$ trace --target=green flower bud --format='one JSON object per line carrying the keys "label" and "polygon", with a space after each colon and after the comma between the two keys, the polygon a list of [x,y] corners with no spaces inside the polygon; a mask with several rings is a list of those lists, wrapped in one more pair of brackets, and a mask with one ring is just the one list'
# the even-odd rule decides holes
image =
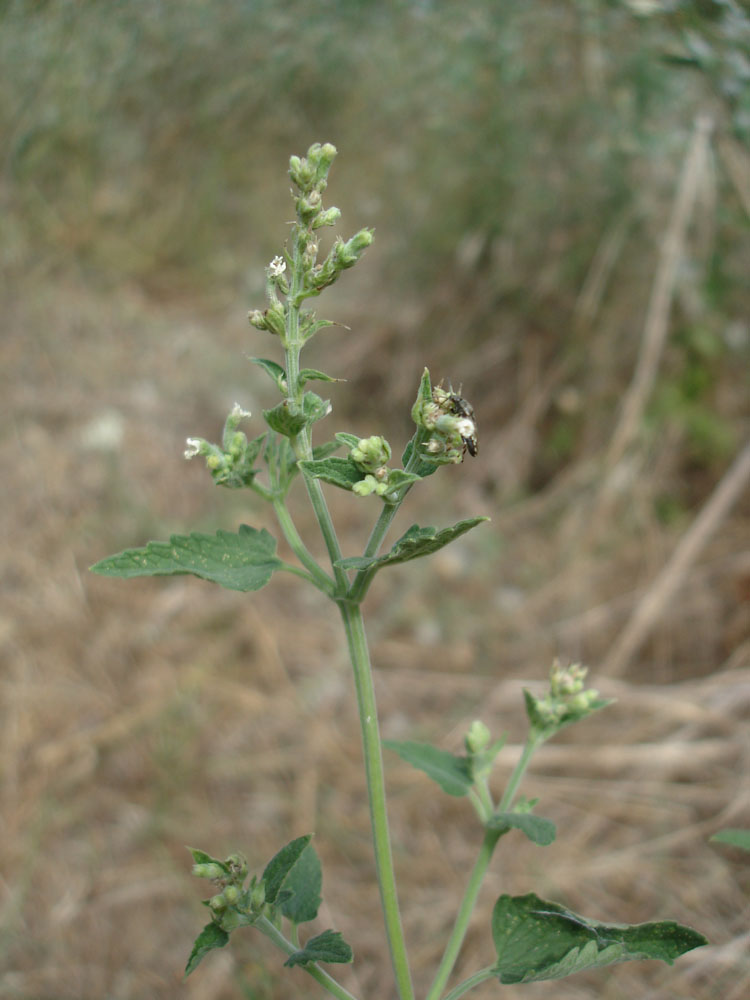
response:
{"label": "green flower bud", "polygon": [[223,912],[227,907],[227,901],[223,892],[212,897],[209,901],[209,906],[214,912],[219,913]]}
{"label": "green flower bud", "polygon": [[326,226],[333,226],[338,222],[341,216],[341,211],[336,207],[332,207],[321,212],[313,222],[312,229],[317,229]]}
{"label": "green flower bud", "polygon": [[477,754],[484,750],[489,744],[491,738],[491,734],[487,726],[479,720],[474,720],[464,739],[464,743],[467,750],[470,754]]}
{"label": "green flower bud", "polygon": [[192,874],[197,877],[211,879],[211,880],[224,878],[226,873],[220,865],[214,862],[207,863],[197,863],[192,866]]}
{"label": "green flower bud", "polygon": [[305,224],[312,222],[320,212],[322,207],[322,197],[318,190],[313,190],[306,194],[300,197],[296,201],[296,208],[298,216],[301,222]]}
{"label": "green flower bud", "polygon": [[380,485],[374,475],[367,474],[363,480],[354,484],[352,491],[359,496],[367,496],[378,491]]}
{"label": "green flower bud", "polygon": [[315,169],[307,158],[301,158],[293,155],[290,159],[289,173],[292,180],[300,190],[305,191],[310,190],[313,184],[315,175]]}
{"label": "green flower bud", "polygon": [[227,885],[223,891],[224,898],[227,905],[234,905],[240,897],[240,889],[234,885]]}
{"label": "green flower bud", "polygon": [[278,301],[271,304],[265,312],[264,316],[267,330],[283,339],[286,333],[286,320],[284,306]]}
{"label": "green flower bud", "polygon": [[266,896],[264,883],[261,881],[251,887],[250,896],[250,907],[253,912],[255,912],[261,909],[265,903]]}
{"label": "green flower bud", "polygon": [[365,439],[360,439],[357,446],[350,451],[350,458],[362,471],[375,473],[381,481],[387,474],[387,468],[384,473],[380,471],[387,465],[392,453],[389,443],[382,436],[372,436]]}
{"label": "green flower bud", "polygon": [[256,309],[249,312],[248,315],[249,324],[257,329],[265,331],[269,329],[266,321],[265,312]]}

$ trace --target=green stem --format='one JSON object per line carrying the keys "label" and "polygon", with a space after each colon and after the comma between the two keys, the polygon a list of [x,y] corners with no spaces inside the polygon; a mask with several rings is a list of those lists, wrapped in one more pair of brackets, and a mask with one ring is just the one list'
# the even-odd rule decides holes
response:
{"label": "green stem", "polygon": [[371,665],[360,607],[342,600],[339,605],[345,629],[354,675],[362,737],[376,869],[391,959],[401,1000],[413,1000],[414,996],[398,904],[387,816],[381,746]]}
{"label": "green stem", "polygon": [[498,808],[498,812],[506,812],[510,809],[514,797],[525,772],[536,749],[540,746],[543,741],[539,739],[531,732],[528,737],[522,753],[516,766],[506,787]]}
{"label": "green stem", "polygon": [[[299,966],[306,972],[319,982],[327,991],[340,1000],[357,1000],[357,998],[342,986],[316,963],[309,963]],[[297,946],[286,938],[266,917],[261,917],[254,925],[283,951],[289,956],[299,950]]]}
{"label": "green stem", "polygon": [[469,977],[453,989],[450,993],[446,995],[445,1000],[457,1000],[467,992],[474,987],[489,979],[494,978],[496,974],[491,966],[481,970]]}
{"label": "green stem", "polygon": [[333,580],[320,566],[306,547],[299,534],[284,500],[274,497],[273,505],[279,524],[289,545],[303,565],[309,571],[309,577],[305,573],[305,578],[312,579],[316,586],[330,596],[333,596]]}
{"label": "green stem", "polygon": [[456,920],[453,930],[434,980],[427,995],[427,1000],[438,1000],[442,993],[449,978],[459,954],[479,893],[485,875],[497,842],[501,835],[498,831],[486,830],[477,860],[472,871]]}
{"label": "green stem", "polygon": [[[498,840],[507,830],[485,830],[485,834],[476,863],[473,869],[448,943],[433,983],[425,1000],[438,1000],[450,976],[461,949],[478,896],[485,875]],[[535,751],[541,742],[534,734],[530,734],[519,759],[507,785],[497,811],[501,813],[509,810],[521,780]]]}

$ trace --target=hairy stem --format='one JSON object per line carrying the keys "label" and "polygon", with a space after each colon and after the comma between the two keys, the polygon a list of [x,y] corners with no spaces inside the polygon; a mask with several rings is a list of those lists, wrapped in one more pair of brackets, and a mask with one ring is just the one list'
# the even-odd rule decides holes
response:
{"label": "hairy stem", "polygon": [[354,675],[363,745],[370,814],[377,874],[389,948],[399,994],[401,1000],[413,1000],[414,995],[399,910],[386,808],[385,789],[377,711],[369,653],[360,607],[343,600],[339,605],[345,629]]}

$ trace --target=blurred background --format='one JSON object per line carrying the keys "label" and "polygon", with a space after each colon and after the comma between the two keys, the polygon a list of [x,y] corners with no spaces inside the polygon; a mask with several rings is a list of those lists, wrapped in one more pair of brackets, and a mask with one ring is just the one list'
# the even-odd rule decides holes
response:
{"label": "blurred background", "polygon": [[[315,829],[327,903],[320,925],[341,928],[357,959],[341,979],[362,997],[382,996],[388,961],[378,913],[352,687],[335,610],[296,580],[278,579],[250,598],[188,578],[118,582],[90,576],[86,567],[109,553],[175,532],[273,524],[256,497],[214,489],[204,469],[181,458],[187,435],[216,440],[233,401],[255,412],[275,402],[273,385],[244,356],[276,356],[276,343],[246,325],[246,311],[263,305],[264,266],[282,247],[292,213],[286,163],[317,140],[338,145],[327,201],[343,209],[342,236],[371,225],[377,238],[362,263],[321,300],[320,313],[339,322],[311,345],[305,363],[349,380],[330,389],[334,412],[320,432],[386,433],[397,452],[412,433],[409,412],[424,365],[472,400],[479,424],[480,456],[439,472],[411,497],[395,530],[483,513],[493,520],[435,557],[378,577],[366,605],[385,736],[430,740],[456,752],[473,717],[509,734],[496,777],[500,790],[524,739],[521,687],[543,685],[553,657],[589,663],[593,684],[618,703],[541,751],[524,790],[558,826],[558,842],[544,850],[509,838],[496,858],[457,973],[464,976],[493,961],[488,914],[498,893],[538,891],[607,922],[673,918],[705,932],[712,945],[667,966],[634,963],[552,984],[502,989],[507,998],[737,1000],[750,992],[748,856],[708,840],[721,827],[749,826],[750,610],[750,410],[750,11],[735,0],[463,0],[114,1],[0,2],[2,477],[0,996],[30,1000],[290,998],[312,995],[305,973],[285,971],[263,937],[248,932],[180,981],[192,940],[205,921],[186,843],[222,857],[241,848],[257,870],[289,839]],[[428,985],[481,837],[472,813],[394,757],[386,760],[396,864],[417,985]],[[360,552],[379,502],[330,493],[346,555]],[[320,551],[302,494],[296,494],[299,527]],[[494,997],[501,987],[487,983],[471,996]]]}

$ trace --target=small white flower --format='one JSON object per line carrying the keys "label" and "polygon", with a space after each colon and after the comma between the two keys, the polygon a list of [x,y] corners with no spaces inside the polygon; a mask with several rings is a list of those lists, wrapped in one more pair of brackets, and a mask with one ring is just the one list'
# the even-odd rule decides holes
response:
{"label": "small white flower", "polygon": [[185,459],[192,459],[200,454],[201,446],[201,441],[198,439],[188,438],[186,442],[187,446],[188,446],[184,453]]}
{"label": "small white flower", "polygon": [[233,408],[231,412],[231,417],[238,419],[241,419],[247,417],[248,419],[251,415],[250,411],[244,410],[237,401],[235,402]]}
{"label": "small white flower", "polygon": [[468,417],[464,417],[456,420],[456,429],[459,435],[463,438],[472,438],[476,433],[476,427],[474,422]]}
{"label": "small white flower", "polygon": [[269,265],[269,273],[272,278],[278,278],[286,271],[286,263],[282,257],[277,255],[272,260]]}

